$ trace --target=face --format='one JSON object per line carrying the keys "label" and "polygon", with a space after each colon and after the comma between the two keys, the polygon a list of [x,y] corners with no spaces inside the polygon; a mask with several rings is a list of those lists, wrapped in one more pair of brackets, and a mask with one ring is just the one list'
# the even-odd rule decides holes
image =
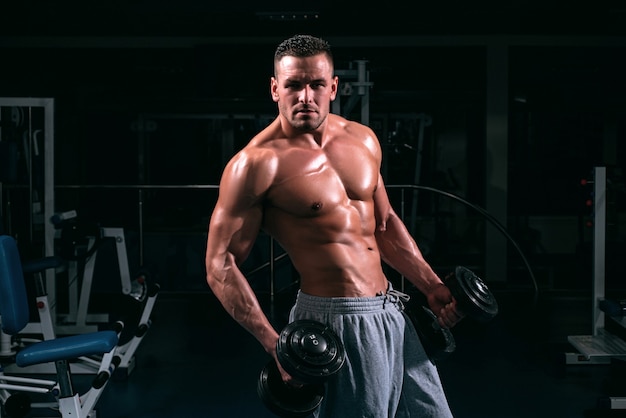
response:
{"label": "face", "polygon": [[280,115],[290,123],[293,128],[304,131],[312,131],[320,127],[327,117],[330,111],[330,102],[336,98],[338,78],[333,76],[332,64],[324,53],[315,56],[302,58],[289,56],[282,58],[275,68],[275,77],[271,77],[271,93],[273,101],[277,103]]}

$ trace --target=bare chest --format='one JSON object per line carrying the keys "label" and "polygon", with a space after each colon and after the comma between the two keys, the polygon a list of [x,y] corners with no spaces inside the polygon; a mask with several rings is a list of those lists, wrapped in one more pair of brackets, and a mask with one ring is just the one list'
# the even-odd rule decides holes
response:
{"label": "bare chest", "polygon": [[367,151],[360,148],[355,149],[312,150],[294,149],[287,151],[281,156],[277,175],[268,197],[268,202],[283,211],[288,212],[296,216],[315,216],[330,212],[341,206],[349,205],[351,201],[371,201],[378,180],[378,169],[375,161]]}

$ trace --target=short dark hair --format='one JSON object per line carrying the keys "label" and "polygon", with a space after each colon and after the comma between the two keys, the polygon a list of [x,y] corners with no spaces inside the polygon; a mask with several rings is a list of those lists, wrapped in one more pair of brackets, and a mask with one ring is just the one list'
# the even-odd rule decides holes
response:
{"label": "short dark hair", "polygon": [[274,57],[274,62],[276,63],[286,56],[303,57],[309,57],[322,53],[326,54],[332,63],[333,59],[330,44],[321,38],[309,35],[295,35],[281,42],[276,49]]}

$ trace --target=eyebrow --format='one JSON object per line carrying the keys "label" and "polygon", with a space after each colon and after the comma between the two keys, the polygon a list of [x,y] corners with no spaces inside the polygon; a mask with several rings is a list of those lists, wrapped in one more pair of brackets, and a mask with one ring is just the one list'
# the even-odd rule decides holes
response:
{"label": "eyebrow", "polygon": [[[315,78],[317,79],[313,79],[306,81],[306,84],[315,83],[325,83],[327,79],[323,78]],[[297,78],[286,77],[284,81],[286,82],[290,82],[303,83],[301,79]]]}

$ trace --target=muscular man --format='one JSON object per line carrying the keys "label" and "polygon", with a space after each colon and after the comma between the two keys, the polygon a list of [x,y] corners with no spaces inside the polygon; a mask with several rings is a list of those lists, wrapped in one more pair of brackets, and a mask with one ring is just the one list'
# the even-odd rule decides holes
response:
{"label": "muscular man", "polygon": [[[330,113],[330,104],[338,93],[338,78],[334,75],[333,58],[328,42],[312,36],[297,35],[282,42],[274,53],[274,75],[270,80],[270,93],[279,110],[276,119],[258,134],[227,164],[221,180],[219,197],[210,221],[206,257],[207,282],[228,313],[257,339],[266,351],[276,359],[277,333],[264,313],[253,291],[238,266],[247,258],[261,228],[277,240],[288,254],[299,275],[300,288],[289,319],[313,319],[327,324],[341,337],[346,349],[347,360],[343,368],[326,383],[328,389],[316,414],[320,417],[450,417],[451,413],[435,366],[428,359],[413,328],[402,312],[401,294],[392,288],[383,271],[382,260],[403,275],[423,293],[442,326],[453,327],[462,317],[450,292],[426,261],[403,223],[391,207],[380,171],[382,155],[378,139],[371,128]],[[297,384],[279,365],[284,382]]]}

